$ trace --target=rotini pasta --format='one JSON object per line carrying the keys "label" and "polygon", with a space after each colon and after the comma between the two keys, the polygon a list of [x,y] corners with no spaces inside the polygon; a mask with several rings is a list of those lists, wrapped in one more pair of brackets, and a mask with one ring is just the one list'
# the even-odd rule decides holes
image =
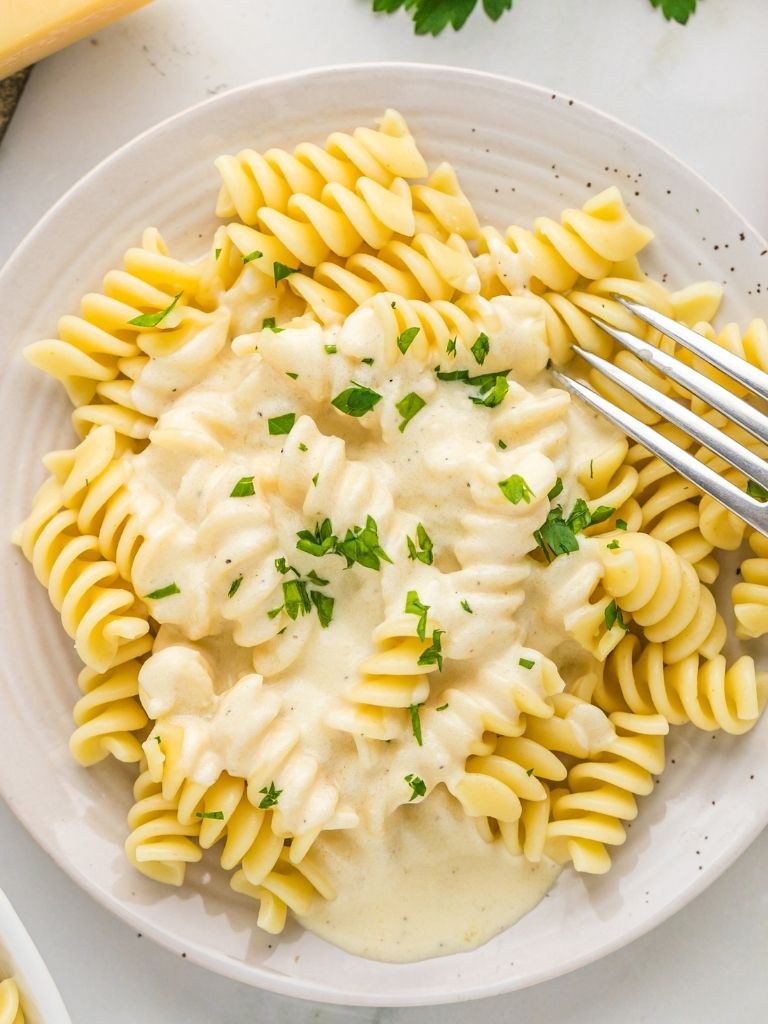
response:
{"label": "rotini pasta", "polygon": [[[429,169],[403,118],[390,109],[377,127],[332,134],[325,143],[221,156],[217,228],[199,262],[176,260],[154,228],[59,327],[57,338],[28,346],[29,361],[62,382],[73,404],[78,444],[46,455],[47,478],[14,538],[47,590],[83,663],[70,752],[85,767],[111,757],[138,770],[124,851],[131,865],[152,880],[180,887],[190,865],[217,860],[235,892],[258,901],[257,926],[277,935],[289,915],[361,952],[365,914],[344,917],[349,879],[386,878],[392,864],[430,866],[433,888],[452,863],[428,838],[463,833],[507,920],[540,897],[562,864],[603,874],[664,763],[664,739],[673,724],[740,735],[755,725],[768,698],[768,677],[748,654],[723,656],[726,628],[709,587],[719,574],[718,550],[737,550],[746,535],[743,524],[641,447],[586,412],[546,372],[570,359],[574,344],[601,355],[766,455],[763,447],[611,341],[592,318],[632,331],[669,353],[676,345],[634,318],[615,296],[638,300],[693,326],[762,369],[768,368],[768,327],[711,328],[723,293],[712,281],[673,290],[645,275],[637,257],[653,238],[612,187],[556,219],[540,216],[531,228],[482,226],[450,165]],[[752,639],[768,632],[768,540],[753,532],[733,598],[739,634]],[[590,384],[744,488],[748,482],[594,372]],[[390,920],[402,896],[388,891],[382,920]]]}

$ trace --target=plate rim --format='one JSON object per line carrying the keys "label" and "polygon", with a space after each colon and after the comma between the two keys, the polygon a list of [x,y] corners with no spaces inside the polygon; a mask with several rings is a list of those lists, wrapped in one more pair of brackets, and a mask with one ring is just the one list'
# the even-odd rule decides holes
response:
{"label": "plate rim", "polygon": [[[659,908],[617,936],[573,958],[568,963],[545,966],[521,979],[505,979],[445,993],[401,996],[393,992],[382,999],[377,992],[366,999],[355,993],[331,992],[312,981],[241,961],[222,953],[190,943],[180,942],[171,932],[149,920],[91,880],[84,871],[60,851],[42,828],[36,830],[31,816],[16,808],[12,793],[7,792],[0,777],[0,796],[29,835],[65,874],[109,912],[173,952],[181,953],[198,965],[235,980],[282,995],[334,1005],[394,1007],[436,1005],[471,1001],[511,993],[567,974],[619,950],[663,923],[707,889],[741,856],[768,824],[768,820],[754,819],[736,843],[720,853],[694,881]],[[26,256],[26,249],[31,248],[68,203],[144,142],[206,109],[230,101],[232,97],[299,81],[341,75],[371,74],[375,72],[472,79],[568,102],[664,156],[718,199],[734,218],[768,248],[768,242],[747,217],[706,178],[664,145],[634,126],[592,104],[555,89],[505,75],[439,63],[399,61],[359,62],[324,65],[247,82],[183,108],[136,134],[97,162],[90,170],[73,182],[19,241],[0,268],[0,288]]]}

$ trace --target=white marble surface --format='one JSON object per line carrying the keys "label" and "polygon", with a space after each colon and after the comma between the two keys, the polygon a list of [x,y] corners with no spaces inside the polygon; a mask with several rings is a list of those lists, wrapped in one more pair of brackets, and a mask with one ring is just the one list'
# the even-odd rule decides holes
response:
{"label": "white marble surface", "polygon": [[[254,79],[323,64],[392,59],[457,64],[526,79],[591,102],[655,136],[719,188],[764,234],[768,233],[768,141],[764,112],[768,73],[762,40],[768,37],[768,6],[761,0],[700,0],[700,11],[686,29],[666,24],[645,0],[517,0],[515,12],[494,27],[476,16],[460,35],[418,40],[404,17],[373,19],[367,0],[162,0],[37,67],[0,151],[0,262],[60,194],[105,154],[155,122],[211,94]],[[97,907],[51,864],[0,804],[0,886],[8,892],[55,975],[76,1024],[222,1024],[361,1020],[450,1024],[470,1019],[474,1005],[418,1010],[359,1010],[316,1006],[258,992],[210,974],[158,948]],[[607,1024],[614,1021],[686,1024],[756,1024],[767,1019],[768,891],[762,873],[768,854],[766,833],[711,889],[676,917],[624,950],[574,974],[524,992],[487,1002],[482,1008],[494,1017],[532,1023]]]}

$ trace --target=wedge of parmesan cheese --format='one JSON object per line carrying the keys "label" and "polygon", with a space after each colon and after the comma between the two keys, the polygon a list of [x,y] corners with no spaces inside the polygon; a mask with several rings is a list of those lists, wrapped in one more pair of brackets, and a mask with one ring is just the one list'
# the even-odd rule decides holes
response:
{"label": "wedge of parmesan cheese", "polygon": [[19,70],[101,28],[109,22],[146,4],[150,0],[4,0],[0,5],[0,79]]}

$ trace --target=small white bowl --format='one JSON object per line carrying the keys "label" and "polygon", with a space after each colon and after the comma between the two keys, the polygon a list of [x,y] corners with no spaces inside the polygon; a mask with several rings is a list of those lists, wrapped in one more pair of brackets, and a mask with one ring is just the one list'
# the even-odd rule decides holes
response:
{"label": "small white bowl", "polygon": [[71,1019],[45,963],[5,894],[0,889],[0,981],[12,976],[16,981],[22,996],[25,1024],[71,1024]]}

